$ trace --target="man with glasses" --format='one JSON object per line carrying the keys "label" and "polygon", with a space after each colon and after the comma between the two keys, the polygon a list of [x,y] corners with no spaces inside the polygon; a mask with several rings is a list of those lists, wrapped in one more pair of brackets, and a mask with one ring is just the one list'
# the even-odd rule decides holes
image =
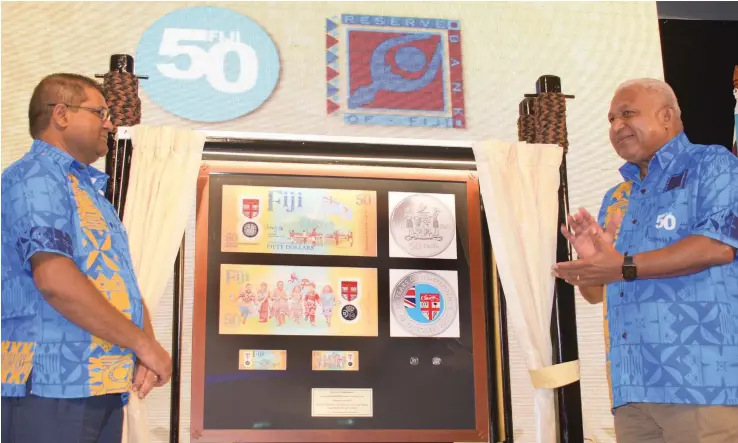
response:
{"label": "man with glasses", "polygon": [[107,154],[107,138],[113,127],[109,120],[109,111],[99,85],[93,79],[73,74],[54,74],[43,79],[34,90],[29,107],[29,126],[33,141],[30,151],[2,173],[2,304],[2,441],[10,443],[120,443],[122,431],[122,408],[130,389],[143,398],[153,387],[167,384],[171,374],[171,358],[156,340],[134,274],[125,231],[113,207],[103,196],[108,176],[90,165]]}

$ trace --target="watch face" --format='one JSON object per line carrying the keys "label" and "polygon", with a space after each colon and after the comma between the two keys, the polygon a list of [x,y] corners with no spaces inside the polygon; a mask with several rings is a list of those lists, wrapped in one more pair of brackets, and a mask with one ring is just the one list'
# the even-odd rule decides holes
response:
{"label": "watch face", "polygon": [[624,279],[627,281],[631,281],[636,279],[636,270],[635,266],[630,265],[632,266],[623,266],[623,271],[622,269]]}

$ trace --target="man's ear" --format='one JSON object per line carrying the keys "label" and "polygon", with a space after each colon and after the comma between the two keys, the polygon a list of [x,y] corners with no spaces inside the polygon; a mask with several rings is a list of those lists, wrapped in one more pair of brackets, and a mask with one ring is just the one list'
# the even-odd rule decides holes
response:
{"label": "man's ear", "polygon": [[69,125],[69,121],[68,117],[69,115],[67,106],[63,104],[56,104],[52,109],[51,120],[51,124],[56,126],[59,130],[65,128]]}
{"label": "man's ear", "polygon": [[674,109],[670,106],[664,106],[659,113],[659,118],[665,127],[669,127],[674,123],[676,114]]}

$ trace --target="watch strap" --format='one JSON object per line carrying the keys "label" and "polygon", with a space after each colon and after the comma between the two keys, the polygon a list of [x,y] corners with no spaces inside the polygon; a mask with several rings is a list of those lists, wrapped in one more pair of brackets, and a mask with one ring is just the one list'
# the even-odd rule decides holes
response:
{"label": "watch strap", "polygon": [[626,254],[624,257],[623,267],[624,266],[634,266],[633,258],[634,257]]}

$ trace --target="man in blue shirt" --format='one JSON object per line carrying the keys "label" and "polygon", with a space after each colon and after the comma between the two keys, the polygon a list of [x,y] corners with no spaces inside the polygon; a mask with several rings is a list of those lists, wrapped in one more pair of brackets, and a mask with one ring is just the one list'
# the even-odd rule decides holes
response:
{"label": "man in blue shirt", "polygon": [[2,175],[2,271],[2,443],[120,443],[122,429],[122,408],[129,389],[144,397],[153,387],[165,384],[171,375],[171,358],[156,340],[134,275],[125,231],[113,207],[103,196],[108,177],[89,165],[107,154],[107,135],[113,129],[104,97],[95,80],[72,74],[56,74],[44,78],[34,90],[29,106],[30,134],[34,140],[29,153],[6,169]]}
{"label": "man in blue shirt", "polygon": [[573,232],[561,228],[577,252],[578,260],[554,265],[554,274],[577,286],[590,303],[604,302],[607,360],[616,436],[619,443],[738,443],[738,259],[738,159],[722,146],[692,145],[683,132],[678,102],[671,88],[660,80],[640,79],[624,83],[616,90],[609,112],[611,142],[617,154],[627,162],[620,170],[624,181],[606,193],[597,221],[583,209],[568,218]]}

